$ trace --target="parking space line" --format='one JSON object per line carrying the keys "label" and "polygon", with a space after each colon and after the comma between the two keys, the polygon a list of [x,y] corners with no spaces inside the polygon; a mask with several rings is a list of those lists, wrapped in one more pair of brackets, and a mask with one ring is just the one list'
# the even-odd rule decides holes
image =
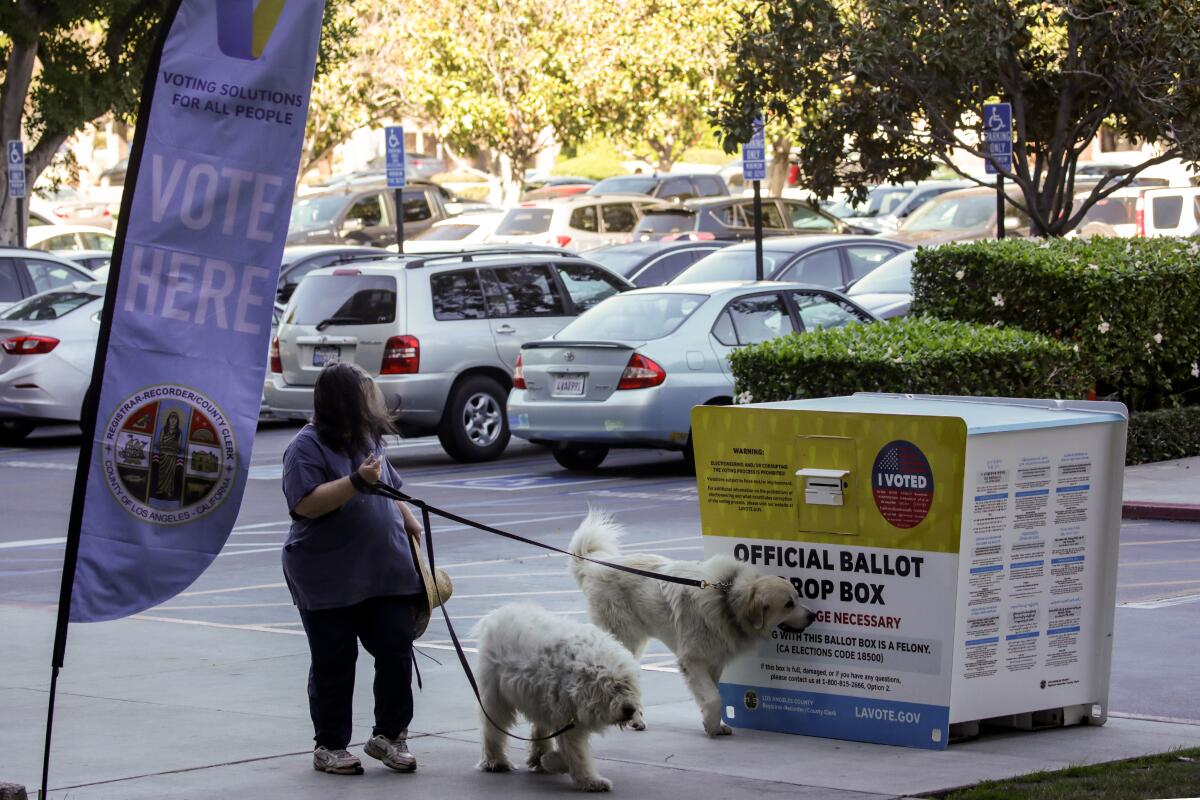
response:
{"label": "parking space line", "polygon": [[273,589],[286,588],[286,583],[279,583],[261,584],[227,588],[199,590],[184,592],[177,595],[177,597],[187,597],[220,594],[252,590]]}
{"label": "parking space line", "polygon": [[174,611],[187,610],[232,609],[258,608],[269,607],[290,607],[295,605],[290,602],[269,602],[265,603],[247,603],[184,605],[169,605],[157,606],[154,610]]}
{"label": "parking space line", "polygon": [[1152,582],[1128,583],[1116,585],[1118,589],[1135,588],[1141,588],[1165,586],[1190,585],[1200,584],[1200,578],[1193,580],[1162,581]]}
{"label": "parking space line", "polygon": [[484,594],[454,594],[451,599],[476,599],[506,597],[517,597],[570,594],[579,594],[579,589],[573,588],[562,590],[551,590],[519,592],[486,593]]}
{"label": "parking space line", "polygon": [[217,554],[217,557],[223,557],[272,552],[278,552],[281,550],[282,542],[271,547],[247,550],[225,551],[224,550]]}
{"label": "parking space line", "polygon": [[1134,601],[1118,603],[1118,607],[1136,609],[1158,609],[1200,601],[1200,594],[1191,594],[1146,601]]}
{"label": "parking space line", "polygon": [[0,549],[13,549],[29,547],[38,547],[52,545],[65,544],[67,538],[63,537],[20,540],[0,543]]}
{"label": "parking space line", "polygon": [[1139,561],[1120,561],[1119,565],[1123,567],[1141,567],[1200,563],[1200,559],[1165,559],[1161,560]]}
{"label": "parking space line", "polygon": [[1132,546],[1155,545],[1175,544],[1186,543],[1200,543],[1200,538],[1184,538],[1182,539],[1156,540],[1152,541],[1143,541],[1121,542],[1119,546],[1123,547]]}

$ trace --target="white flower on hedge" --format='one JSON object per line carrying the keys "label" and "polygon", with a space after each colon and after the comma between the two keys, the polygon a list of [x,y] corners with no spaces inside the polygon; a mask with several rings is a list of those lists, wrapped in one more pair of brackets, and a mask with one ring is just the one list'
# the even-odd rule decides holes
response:
{"label": "white flower on hedge", "polygon": [[1156,344],[1161,344],[1164,338],[1161,333],[1156,333],[1153,337]]}
{"label": "white flower on hedge", "polygon": [[1003,295],[1000,293],[998,293],[991,298],[995,306],[999,307],[1003,307],[1005,303]]}
{"label": "white flower on hedge", "polygon": [[1076,354],[1080,352],[1080,348],[1078,344],[1074,344],[1073,346],[1073,350]]}
{"label": "white flower on hedge", "polygon": [[752,395],[748,390],[742,392],[735,397],[735,404],[750,404],[754,401]]}
{"label": "white flower on hedge", "polygon": [[1195,377],[1200,377],[1200,362],[1193,362],[1191,366],[1191,374]]}
{"label": "white flower on hedge", "polygon": [[847,351],[847,355],[853,357],[855,354],[855,350],[852,348],[848,348]]}
{"label": "white flower on hedge", "polygon": [[1099,270],[1099,266],[1093,263],[1089,263],[1086,267],[1090,270]]}
{"label": "white flower on hedge", "polygon": [[965,275],[965,271],[960,269],[960,270],[956,271],[955,275],[956,279],[961,281]]}
{"label": "white flower on hedge", "polygon": [[1098,326],[1098,331],[1103,334],[1106,334],[1111,328],[1110,324],[1106,321],[1102,321]]}
{"label": "white flower on hedge", "polygon": [[897,356],[896,358],[892,359],[894,363],[900,363],[904,360],[902,356]]}

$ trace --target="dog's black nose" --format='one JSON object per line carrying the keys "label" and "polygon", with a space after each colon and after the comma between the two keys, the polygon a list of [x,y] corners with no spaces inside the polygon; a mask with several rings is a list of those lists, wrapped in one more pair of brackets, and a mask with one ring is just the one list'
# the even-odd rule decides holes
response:
{"label": "dog's black nose", "polygon": [[636,706],[630,703],[626,703],[622,706],[623,720],[628,721],[632,719],[636,712]]}

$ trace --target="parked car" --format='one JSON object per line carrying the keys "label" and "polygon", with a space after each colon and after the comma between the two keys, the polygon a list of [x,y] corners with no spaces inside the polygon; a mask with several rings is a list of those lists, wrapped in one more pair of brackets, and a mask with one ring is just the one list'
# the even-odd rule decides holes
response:
{"label": "parked car", "polygon": [[[841,289],[868,274],[892,256],[911,247],[903,243],[871,236],[850,235],[772,237],[763,242],[764,279],[797,282],[829,289]],[[698,261],[674,279],[671,284],[686,284],[725,280],[753,280],[755,276],[755,243],[745,242],[722,249]]]}
{"label": "parked car", "polygon": [[89,271],[59,256],[29,249],[0,247],[0,310],[4,310],[26,298],[47,290],[68,287],[78,282],[90,283],[95,279]]}
{"label": "parked car", "polygon": [[628,241],[641,215],[642,208],[653,201],[646,198],[619,196],[598,197],[584,194],[555,200],[521,204],[509,210],[486,241],[514,244],[538,244],[555,246],[577,251]]}
{"label": "parked car", "polygon": [[729,196],[730,192],[723,178],[715,173],[686,174],[676,173],[655,174],[649,175],[636,174],[612,177],[599,181],[585,193],[593,196],[611,194],[638,194],[651,196],[663,200],[682,200],[699,197],[710,197]]}
{"label": "parked car", "polygon": [[[696,199],[677,204],[663,204],[647,206],[633,233],[633,240],[674,239],[688,237],[705,239],[744,240],[754,238],[754,201],[743,198],[728,197],[716,199]],[[849,226],[827,213],[799,201],[781,198],[762,198],[762,225],[767,236],[795,233],[850,233]]]}
{"label": "parked car", "polygon": [[918,250],[906,250],[895,255],[849,287],[845,294],[852,300],[882,320],[909,314],[912,298],[912,264]]}
{"label": "parked car", "polygon": [[1170,188],[1154,188],[1147,191],[1143,199],[1145,206],[1141,222],[1142,236],[1190,236],[1200,230],[1200,187],[1172,187]]}
{"label": "parked car", "polygon": [[46,186],[35,186],[30,205],[37,208],[45,217],[54,219],[61,224],[70,224],[93,225],[110,229],[113,224],[112,210],[107,203],[85,199],[78,191],[68,185],[60,185],[53,188]]}
{"label": "parked car", "polygon": [[947,192],[977,186],[973,182],[965,180],[934,180],[915,183],[878,185],[870,190],[865,201],[857,205],[844,201],[831,207],[829,212],[844,222],[862,229],[866,232],[889,233],[895,231],[902,221],[927,202]]}
{"label": "parked car", "polygon": [[[396,212],[393,191],[381,184],[361,185],[352,183],[343,188],[337,188],[297,198],[292,209],[286,244],[359,244],[383,247],[396,244]],[[449,216],[439,190],[432,184],[415,184],[402,190],[404,213],[405,239],[415,236],[436,222]]]}
{"label": "parked car", "polygon": [[459,461],[483,461],[499,457],[510,439],[505,406],[519,349],[524,342],[546,338],[583,311],[611,295],[632,288],[630,283],[600,266],[572,254],[513,248],[427,256],[394,256],[389,259],[314,270],[302,281],[288,304],[272,346],[264,389],[266,405],[275,416],[305,419],[312,413],[312,387],[322,367],[335,361],[353,361],[373,375],[405,436],[436,432],[446,452]]}
{"label": "parked car", "polygon": [[410,254],[441,252],[469,249],[485,242],[505,216],[506,212],[502,211],[493,212],[475,212],[464,214],[439,221],[405,243],[405,252]]}
{"label": "parked car", "polygon": [[128,168],[128,158],[122,158],[113,166],[100,173],[99,180],[99,184],[104,187],[113,186],[123,186],[125,181]]}
{"label": "parked car", "polygon": [[527,180],[523,188],[522,201],[535,201],[559,198],[581,193],[588,191],[598,181],[577,176],[550,176],[543,178],[535,178],[531,180]]}
{"label": "parked car", "polygon": [[[969,241],[994,238],[996,234],[996,190],[987,186],[948,192],[924,204],[909,216],[890,237],[896,240],[916,245],[931,245],[954,241]],[[1005,234],[1012,236],[1031,236],[1032,221],[1026,214],[1010,203],[1006,203],[1004,217]],[[1010,198],[1023,202],[1018,189],[1005,190]]]}
{"label": "parked car", "polygon": [[693,406],[732,403],[734,384],[727,356],[739,347],[794,333],[874,320],[871,314],[837,293],[791,283],[721,282],[638,289],[604,301],[548,339],[523,345],[508,402],[508,419],[514,436],[550,446],[558,464],[578,471],[598,467],[612,447],[652,447],[679,451],[692,460],[690,417]]}
{"label": "parked car", "polygon": [[587,257],[599,263],[629,280],[639,288],[665,284],[696,261],[731,243],[715,240],[701,241],[685,240],[668,242],[662,241],[645,241],[599,248],[587,251]]}
{"label": "parked car", "polygon": [[78,251],[64,251],[57,253],[60,257],[77,265],[81,266],[90,271],[94,278],[98,280],[106,280],[112,258],[112,252],[100,250],[80,250]]}
{"label": "parked car", "polygon": [[86,225],[72,225],[61,224],[32,227],[26,232],[26,244],[29,248],[49,252],[88,251],[100,251],[111,252],[115,242],[115,235],[107,229]]}
{"label": "parked car", "polygon": [[0,444],[12,445],[20,441],[39,425],[79,422],[85,393],[90,382],[99,330],[99,316],[106,284],[89,280],[39,293],[0,313]]}
{"label": "parked car", "polygon": [[276,304],[287,304],[303,277],[314,270],[329,266],[363,260],[378,260],[392,255],[391,251],[373,247],[346,245],[293,245],[284,249],[277,286]]}

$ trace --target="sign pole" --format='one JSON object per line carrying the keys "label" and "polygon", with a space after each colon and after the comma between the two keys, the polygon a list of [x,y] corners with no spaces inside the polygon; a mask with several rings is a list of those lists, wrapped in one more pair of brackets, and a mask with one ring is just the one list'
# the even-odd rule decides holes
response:
{"label": "sign pole", "polygon": [[996,183],[997,189],[996,199],[997,207],[997,216],[996,237],[999,241],[1005,238],[1005,206],[1004,179],[1003,175],[998,174]]}
{"label": "sign pole", "polygon": [[764,281],[763,246],[762,205],[760,188],[761,180],[753,180],[753,191],[755,251],[756,281]]}
{"label": "sign pole", "polygon": [[387,178],[387,184],[393,191],[396,221],[397,252],[403,254],[404,250],[404,212],[402,190],[406,183],[404,133],[402,126],[388,126],[385,131],[385,158]]}
{"label": "sign pole", "polygon": [[765,142],[765,128],[761,114],[757,114],[752,123],[753,129],[750,141],[743,146],[743,180],[751,181],[753,190],[755,253],[755,273],[757,282],[764,280],[762,241],[762,217],[761,180],[766,177]]}
{"label": "sign pole", "polygon": [[17,199],[17,247],[24,248],[26,241],[26,220],[25,201],[23,196]]}
{"label": "sign pole", "polygon": [[983,122],[982,143],[988,155],[984,158],[986,174],[996,174],[996,239],[1005,239],[1005,207],[1004,176],[1001,170],[1011,171],[1013,145],[1011,104],[1005,102],[984,104],[982,116]]}

